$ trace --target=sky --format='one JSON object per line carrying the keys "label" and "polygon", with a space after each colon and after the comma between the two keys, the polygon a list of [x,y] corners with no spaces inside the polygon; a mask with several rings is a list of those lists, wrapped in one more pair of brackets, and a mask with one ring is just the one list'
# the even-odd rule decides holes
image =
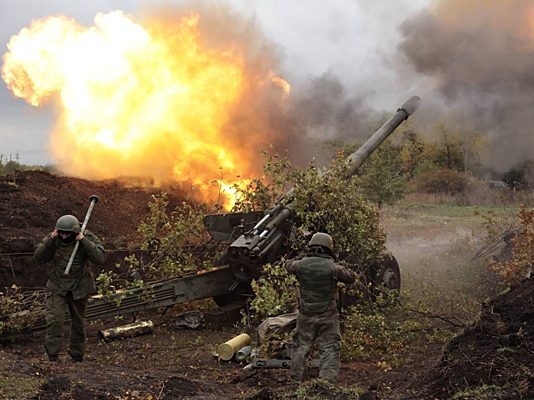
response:
{"label": "sky", "polygon": [[[370,2],[366,0],[332,0],[328,2],[316,0],[272,0],[268,1],[250,0],[227,1],[233,9],[245,16],[274,44],[281,60],[279,73],[294,86],[304,86],[310,81],[327,73],[335,75],[348,91],[365,97],[367,102],[374,107],[393,110],[420,88],[420,80],[425,78],[412,69],[399,67],[398,44],[401,38],[399,27],[406,19],[430,6],[430,0],[383,0],[379,2]],[[28,105],[24,100],[15,98],[2,81],[0,85],[0,153],[8,156],[18,154],[22,163],[35,164],[46,164],[52,162],[47,150],[48,139],[54,124],[54,111],[51,107],[37,108]],[[134,15],[139,14],[158,2],[137,0],[130,1],[110,0],[75,1],[69,0],[0,0],[0,48],[2,55],[6,52],[9,39],[31,23],[32,19],[61,14],[74,18],[83,24],[90,25],[98,12],[121,10]]]}

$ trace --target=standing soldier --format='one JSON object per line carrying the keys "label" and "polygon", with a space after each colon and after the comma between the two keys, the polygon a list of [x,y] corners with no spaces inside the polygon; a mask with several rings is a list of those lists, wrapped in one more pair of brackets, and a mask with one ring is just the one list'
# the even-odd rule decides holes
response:
{"label": "standing soldier", "polygon": [[308,244],[309,251],[303,258],[290,261],[286,264],[286,269],[297,276],[300,284],[300,296],[296,335],[291,357],[291,377],[296,380],[302,380],[306,367],[306,358],[314,344],[320,354],[320,377],[331,381],[335,381],[339,372],[340,364],[340,342],[341,338],[337,305],[337,282],[352,283],[357,279],[355,272],[334,262],[333,251],[333,240],[331,236],[325,233],[315,233]]}
{"label": "standing soldier", "polygon": [[[85,349],[85,312],[89,294],[95,291],[95,284],[93,274],[86,261],[90,261],[98,265],[103,264],[105,257],[104,249],[98,237],[89,231],[81,232],[80,222],[74,215],[63,215],[58,219],[54,230],[43,239],[34,252],[34,258],[41,262],[47,262],[52,261],[52,266],[48,272],[48,280],[46,286],[49,291],[46,302],[46,327],[45,348],[50,361],[58,361],[58,355],[61,349],[64,329],[64,317],[66,309],[68,308],[71,320],[71,328],[69,354],[75,362],[83,361]],[[74,259],[69,273],[65,275],[65,270],[77,240],[80,244]]]}

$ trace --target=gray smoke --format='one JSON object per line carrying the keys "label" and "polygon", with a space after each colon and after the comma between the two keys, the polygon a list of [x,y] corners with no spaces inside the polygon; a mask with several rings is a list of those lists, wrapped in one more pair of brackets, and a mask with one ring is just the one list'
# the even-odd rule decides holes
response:
{"label": "gray smoke", "polygon": [[429,78],[446,104],[448,113],[445,117],[461,121],[467,129],[486,135],[489,140],[489,162],[492,167],[502,171],[533,158],[534,142],[534,90],[534,4],[528,0],[511,0],[496,2],[480,0],[441,0],[435,2],[432,7],[421,12],[405,21],[400,27],[403,39],[399,46],[402,53],[419,73]]}
{"label": "gray smoke", "polygon": [[308,162],[314,157],[321,165],[328,161],[340,144],[351,144],[363,141],[374,131],[381,115],[368,105],[365,96],[358,96],[350,92],[333,72],[329,71],[319,77],[311,79],[295,92],[292,105],[292,136],[289,142],[289,151],[295,161],[300,164]]}

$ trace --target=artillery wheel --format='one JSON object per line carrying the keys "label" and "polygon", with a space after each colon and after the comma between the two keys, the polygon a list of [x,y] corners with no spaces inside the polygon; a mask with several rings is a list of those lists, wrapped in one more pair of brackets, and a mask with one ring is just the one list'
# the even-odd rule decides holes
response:
{"label": "artillery wheel", "polygon": [[370,294],[371,300],[376,300],[380,293],[384,291],[388,292],[392,291],[397,294],[399,293],[401,285],[401,277],[399,265],[397,261],[393,255],[385,254],[381,260],[371,264],[365,273],[365,278]]}
{"label": "artillery wheel", "polygon": [[344,291],[340,295],[340,307],[345,308],[363,301],[367,301],[374,302],[381,293],[387,293],[395,298],[397,297],[400,291],[401,278],[399,266],[397,261],[392,255],[384,254],[381,259],[367,266],[360,274],[360,279],[356,284],[357,292],[352,294],[350,291]]}

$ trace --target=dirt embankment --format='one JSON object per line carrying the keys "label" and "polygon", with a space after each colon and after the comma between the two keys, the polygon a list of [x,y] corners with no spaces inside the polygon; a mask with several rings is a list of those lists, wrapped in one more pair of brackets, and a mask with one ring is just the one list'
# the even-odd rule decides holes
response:
{"label": "dirt embankment", "polygon": [[534,398],[534,277],[531,277],[483,306],[479,320],[454,339],[448,344],[440,361],[434,368],[412,387],[425,389],[415,391],[417,395],[410,398],[426,398],[449,399],[453,397],[457,399],[500,399],[505,400]]}
{"label": "dirt embankment", "polygon": [[[115,262],[128,254],[117,250],[126,249],[137,237],[136,230],[141,220],[147,216],[151,196],[160,190],[152,188],[130,188],[118,181],[90,181],[76,178],[57,176],[41,171],[18,172],[15,177],[11,176],[0,178],[0,288],[14,284],[25,287],[45,286],[45,266],[35,262],[28,253],[33,252],[35,246],[46,234],[52,230],[58,217],[65,214],[74,214],[83,222],[89,203],[89,196],[96,194],[100,199],[94,210],[88,227],[99,236],[108,251],[107,267],[113,266]],[[178,204],[180,196],[171,197],[171,206]]]}

